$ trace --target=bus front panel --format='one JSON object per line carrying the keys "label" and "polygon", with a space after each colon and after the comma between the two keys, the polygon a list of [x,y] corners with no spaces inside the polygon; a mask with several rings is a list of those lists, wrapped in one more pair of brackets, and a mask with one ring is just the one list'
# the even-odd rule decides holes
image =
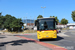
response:
{"label": "bus front panel", "polygon": [[47,20],[49,19],[45,20],[38,20],[37,33],[37,38],[40,39],[53,38],[57,38],[57,32],[56,27],[55,20],[51,19],[53,20]]}

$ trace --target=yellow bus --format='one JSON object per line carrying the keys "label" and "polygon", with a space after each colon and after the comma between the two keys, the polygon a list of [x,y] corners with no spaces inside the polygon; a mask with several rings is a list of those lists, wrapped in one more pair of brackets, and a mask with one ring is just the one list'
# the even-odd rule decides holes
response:
{"label": "yellow bus", "polygon": [[56,22],[55,18],[40,18],[38,19],[37,20],[37,37],[39,40],[44,39],[56,39],[57,37]]}

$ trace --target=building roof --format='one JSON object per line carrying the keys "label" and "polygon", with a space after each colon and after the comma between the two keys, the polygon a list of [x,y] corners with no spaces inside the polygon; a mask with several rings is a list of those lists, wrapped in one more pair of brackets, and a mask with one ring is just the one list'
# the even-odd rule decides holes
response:
{"label": "building roof", "polygon": [[66,25],[75,25],[75,23],[69,23]]}

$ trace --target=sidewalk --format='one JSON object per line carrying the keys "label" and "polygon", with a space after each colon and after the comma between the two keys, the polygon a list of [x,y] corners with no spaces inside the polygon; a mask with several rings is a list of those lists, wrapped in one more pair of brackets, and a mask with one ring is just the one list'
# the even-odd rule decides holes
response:
{"label": "sidewalk", "polygon": [[[4,48],[7,50],[52,50],[48,48],[40,45],[36,43],[33,41],[27,40],[17,37],[13,35],[7,34],[3,35],[0,35],[0,49],[3,50],[4,50]],[[2,47],[2,48],[1,49],[1,47]]]}

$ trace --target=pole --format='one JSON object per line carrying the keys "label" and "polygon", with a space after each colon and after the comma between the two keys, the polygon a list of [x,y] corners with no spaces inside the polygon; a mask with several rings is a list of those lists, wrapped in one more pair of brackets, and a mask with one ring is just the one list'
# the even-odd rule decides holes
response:
{"label": "pole", "polygon": [[[18,25],[19,25],[19,20],[18,20]],[[18,28],[18,32],[19,32],[19,28]],[[18,18],[19,19],[19,18]]]}
{"label": "pole", "polygon": [[35,22],[35,17],[36,17],[35,15],[34,20],[33,31],[34,33]]}
{"label": "pole", "polygon": [[25,29],[25,19],[24,18],[26,17],[23,17],[24,28],[22,29]]}
{"label": "pole", "polygon": [[34,18],[34,27],[35,25],[35,16]]}
{"label": "pole", "polygon": [[44,8],[47,8],[45,7],[40,7],[43,8],[43,18],[44,16]]}
{"label": "pole", "polygon": [[26,27],[27,25],[27,16],[26,18]]}
{"label": "pole", "polygon": [[[23,30],[24,32],[25,26],[25,19],[23,19],[23,24],[24,22],[23,26],[24,26]],[[23,18],[25,18],[24,16]]]}
{"label": "pole", "polygon": [[31,31],[31,15],[30,17],[30,33]]}
{"label": "pole", "polygon": [[44,7],[43,9],[43,18],[44,16]]}

